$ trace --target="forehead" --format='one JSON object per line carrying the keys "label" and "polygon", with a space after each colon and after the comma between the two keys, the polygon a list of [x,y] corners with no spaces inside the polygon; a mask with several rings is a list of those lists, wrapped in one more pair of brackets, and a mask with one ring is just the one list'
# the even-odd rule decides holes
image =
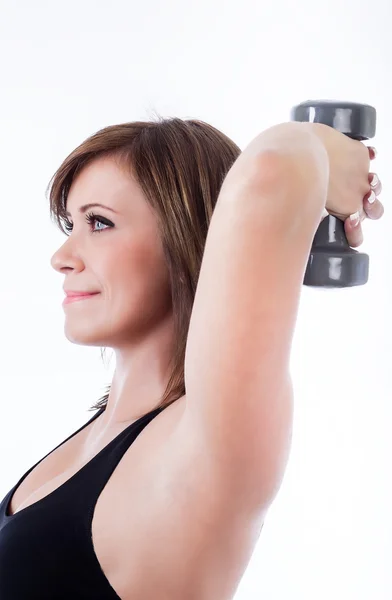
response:
{"label": "forehead", "polygon": [[99,203],[106,204],[116,210],[123,211],[129,208],[131,200],[133,204],[144,200],[142,192],[130,170],[126,170],[125,166],[121,166],[117,159],[111,157],[102,157],[94,161],[82,169],[73,181],[67,197],[67,211],[71,211],[75,210],[80,206],[89,203]]}

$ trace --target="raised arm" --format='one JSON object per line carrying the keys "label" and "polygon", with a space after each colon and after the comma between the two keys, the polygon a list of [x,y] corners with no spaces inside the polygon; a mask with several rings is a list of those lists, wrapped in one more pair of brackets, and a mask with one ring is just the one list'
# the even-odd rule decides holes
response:
{"label": "raised arm", "polygon": [[320,140],[300,123],[285,123],[261,133],[243,152],[226,177],[209,228],[190,325],[185,360],[185,377],[187,404],[183,422],[190,439],[198,439],[220,482],[233,502],[240,508],[260,514],[268,509],[280,486],[289,453],[292,426],[293,394],[289,365],[292,341],[305,271],[313,239],[323,213],[327,194],[329,169],[328,156]]}

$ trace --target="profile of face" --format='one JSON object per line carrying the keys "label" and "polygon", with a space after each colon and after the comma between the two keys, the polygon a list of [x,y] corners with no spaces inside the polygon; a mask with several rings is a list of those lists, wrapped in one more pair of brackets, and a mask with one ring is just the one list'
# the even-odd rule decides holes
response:
{"label": "profile of face", "polygon": [[[112,158],[105,157],[97,159],[82,170],[72,184],[67,200],[67,205],[70,233],[63,245],[56,251],[51,260],[52,267],[65,276],[63,287],[66,291],[99,292],[82,300],[75,301],[64,305],[65,321],[65,334],[68,340],[76,344],[118,348],[125,347],[138,343],[171,318],[172,311],[169,276],[156,216],[137,182]],[[98,204],[105,206],[93,206],[83,210],[85,204]]]}

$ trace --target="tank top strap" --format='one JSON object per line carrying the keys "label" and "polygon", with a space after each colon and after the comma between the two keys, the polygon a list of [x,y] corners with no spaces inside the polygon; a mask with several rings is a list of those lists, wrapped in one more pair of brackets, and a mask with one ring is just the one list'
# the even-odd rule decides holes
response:
{"label": "tank top strap", "polygon": [[8,493],[6,497],[1,501],[0,505],[0,509],[3,510],[5,503],[7,499],[19,486],[34,468],[37,466],[48,456],[74,436],[85,428],[99,416],[105,411],[105,407],[100,409],[83,425],[61,442],[54,448],[41,458],[26,471],[20,478],[13,487]]}
{"label": "tank top strap", "polygon": [[71,514],[73,522],[82,519],[85,527],[90,528],[96,503],[99,496],[116,467],[125,453],[144,429],[164,408],[157,408],[141,417],[124,429],[74,475],[61,490],[61,502],[66,512]]}

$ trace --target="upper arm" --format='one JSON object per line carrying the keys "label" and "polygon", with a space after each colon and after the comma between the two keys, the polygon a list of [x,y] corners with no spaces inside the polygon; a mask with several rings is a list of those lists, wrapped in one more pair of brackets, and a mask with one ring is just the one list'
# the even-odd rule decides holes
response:
{"label": "upper arm", "polygon": [[[185,381],[187,404],[183,421],[194,436],[198,436],[209,454],[209,459],[229,491],[243,496],[251,509],[265,510],[274,497],[283,477],[291,441],[293,392],[289,366],[292,341],[296,322],[301,290],[312,241],[319,219],[320,206],[302,206],[303,218],[298,218],[298,205],[288,201],[277,209],[273,178],[264,185],[257,182],[237,198],[219,197],[209,229],[189,328],[185,361]],[[279,201],[284,202],[285,189],[282,185]]]}

